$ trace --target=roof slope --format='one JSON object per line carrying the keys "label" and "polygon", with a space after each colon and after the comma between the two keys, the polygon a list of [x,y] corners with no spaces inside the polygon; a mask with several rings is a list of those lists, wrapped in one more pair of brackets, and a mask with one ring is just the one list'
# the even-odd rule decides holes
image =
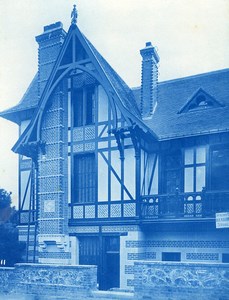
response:
{"label": "roof slope", "polygon": [[[87,43],[93,54],[102,68],[106,76],[109,80],[112,86],[118,94],[122,104],[127,110],[131,112],[136,116],[140,117],[140,112],[136,103],[135,98],[131,90],[128,86],[117,73],[102,56],[85,36],[81,32],[81,34],[85,41]],[[38,106],[39,99],[38,98],[38,74],[36,74],[23,97],[19,103],[15,106],[11,108],[0,113],[0,117],[1,116],[14,122],[19,118],[15,114],[28,109],[35,108]]]}
{"label": "roof slope", "polygon": [[38,74],[36,74],[33,79],[22,98],[18,104],[12,107],[1,112],[0,111],[0,116],[17,123],[20,123],[20,119],[23,119],[23,112],[24,114],[26,110],[33,110],[37,107],[39,99],[38,96]]}
{"label": "roof slope", "polygon": [[[148,120],[143,120],[145,124],[158,135],[160,140],[196,135],[219,132],[228,131],[229,129],[229,69],[225,69],[223,70],[172,80],[159,83],[158,88],[158,104],[152,119]],[[187,102],[200,88],[213,97],[225,106],[214,108],[197,109],[183,113],[179,113],[181,109]],[[137,102],[139,102],[140,96],[140,88],[133,90]]]}
{"label": "roof slope", "polygon": [[90,42],[85,36],[85,39],[89,46],[93,52],[97,60],[100,64],[107,77],[108,77],[113,87],[117,92],[119,95],[123,105],[126,108],[136,116],[140,117],[140,111],[136,102],[136,100],[132,91],[129,87],[117,73],[102,56]]}

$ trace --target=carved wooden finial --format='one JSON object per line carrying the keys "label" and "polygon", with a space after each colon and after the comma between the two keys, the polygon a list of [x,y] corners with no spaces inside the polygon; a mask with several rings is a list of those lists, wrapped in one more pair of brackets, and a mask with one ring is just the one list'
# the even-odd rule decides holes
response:
{"label": "carved wooden finial", "polygon": [[76,25],[77,21],[78,13],[77,12],[76,5],[73,5],[73,9],[71,15],[71,23],[72,25]]}

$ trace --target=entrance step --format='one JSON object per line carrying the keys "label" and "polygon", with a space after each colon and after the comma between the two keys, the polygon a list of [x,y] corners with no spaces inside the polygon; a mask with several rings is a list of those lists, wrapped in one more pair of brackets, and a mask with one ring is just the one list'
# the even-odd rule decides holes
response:
{"label": "entrance step", "polygon": [[97,300],[108,300],[112,299],[117,300],[134,300],[134,293],[130,292],[116,291],[94,291],[93,294],[93,298]]}

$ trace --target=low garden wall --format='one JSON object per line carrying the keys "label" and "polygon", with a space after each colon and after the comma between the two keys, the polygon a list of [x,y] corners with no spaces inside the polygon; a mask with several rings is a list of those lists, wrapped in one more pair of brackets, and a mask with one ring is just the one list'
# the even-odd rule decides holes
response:
{"label": "low garden wall", "polygon": [[0,289],[1,293],[20,294],[30,294],[42,296],[42,295],[58,296],[73,297],[89,297],[97,288],[97,266],[78,266],[33,264],[16,264],[14,268],[6,268],[4,267],[0,268]]}
{"label": "low garden wall", "polygon": [[187,300],[191,299],[212,300],[224,300],[229,299],[229,264],[188,263],[182,262],[142,262],[140,261],[135,263],[134,281],[135,287],[135,299],[175,300]]}

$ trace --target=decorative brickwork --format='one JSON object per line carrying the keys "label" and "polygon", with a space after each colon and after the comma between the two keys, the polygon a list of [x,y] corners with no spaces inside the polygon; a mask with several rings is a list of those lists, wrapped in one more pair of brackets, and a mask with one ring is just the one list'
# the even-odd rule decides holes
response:
{"label": "decorative brickwork", "polygon": [[126,241],[126,247],[129,248],[134,248],[151,247],[155,247],[180,248],[225,248],[229,248],[229,241]]}
{"label": "decorative brickwork", "polygon": [[128,226],[124,225],[122,226],[102,226],[102,232],[125,232],[136,231],[140,231],[139,227],[136,225]]}
{"label": "decorative brickwork", "polygon": [[125,265],[125,274],[134,274],[134,265]]}
{"label": "decorative brickwork", "polygon": [[191,260],[205,260],[210,261],[219,260],[219,254],[217,253],[187,253],[186,255],[186,259]]}
{"label": "decorative brickwork", "polygon": [[69,227],[69,233],[98,233],[99,231],[99,227],[97,226],[77,226],[75,227]]}
{"label": "decorative brickwork", "polygon": [[152,259],[156,259],[156,252],[143,252],[141,253],[128,253],[128,260],[141,260],[148,259],[148,260]]}
{"label": "decorative brickwork", "polygon": [[134,280],[132,279],[127,279],[127,286],[130,287],[134,287]]}

